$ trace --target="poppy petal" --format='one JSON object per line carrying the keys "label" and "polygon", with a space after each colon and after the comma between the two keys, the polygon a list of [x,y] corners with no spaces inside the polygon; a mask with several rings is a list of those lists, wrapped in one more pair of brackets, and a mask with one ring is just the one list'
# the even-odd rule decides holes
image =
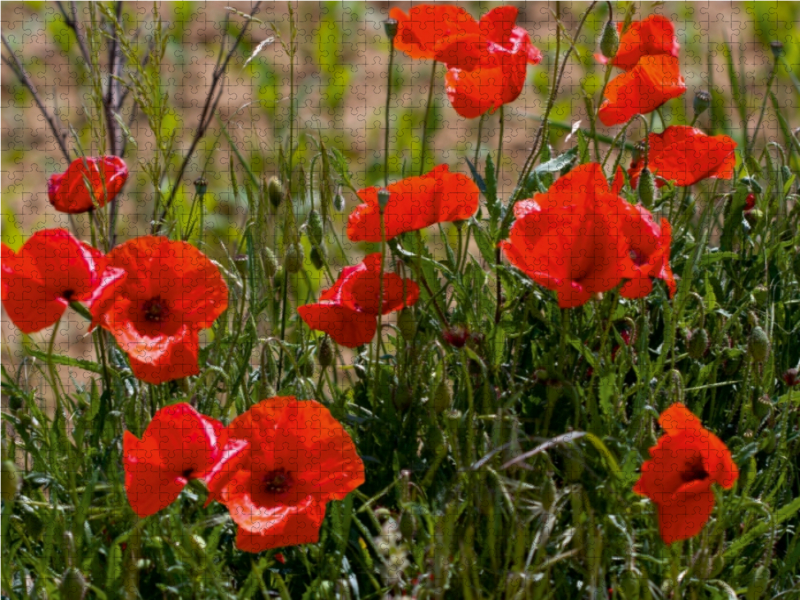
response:
{"label": "poppy petal", "polygon": [[696,535],[701,531],[708,521],[714,506],[714,495],[707,482],[695,482],[691,485],[687,486],[665,502],[658,505],[659,528],[662,539],[667,544],[687,539]]}
{"label": "poppy petal", "polygon": [[327,301],[302,306],[297,309],[304,322],[312,329],[325,332],[337,343],[346,347],[353,348],[369,343],[375,335],[377,324],[375,315],[362,312],[337,304]]}

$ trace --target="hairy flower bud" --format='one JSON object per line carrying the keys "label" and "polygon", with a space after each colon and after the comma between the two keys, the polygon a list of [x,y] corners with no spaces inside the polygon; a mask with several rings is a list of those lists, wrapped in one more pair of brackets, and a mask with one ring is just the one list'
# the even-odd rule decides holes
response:
{"label": "hairy flower bud", "polygon": [[398,313],[397,326],[403,338],[408,342],[412,341],[416,334],[417,324],[412,308],[405,308]]}
{"label": "hairy flower bud", "polygon": [[267,193],[269,200],[273,207],[278,208],[283,200],[283,186],[277,176],[273,176],[268,180],[267,189]]}
{"label": "hairy flower bud", "polygon": [[696,117],[705,112],[711,105],[712,98],[710,92],[703,90],[701,90],[696,92],[693,103],[693,109]]}
{"label": "hairy flower bud", "polygon": [[323,246],[316,246],[311,249],[310,255],[310,259],[313,265],[317,270],[321,270],[327,262],[327,249]]}
{"label": "hairy flower bud", "polygon": [[770,341],[765,331],[759,326],[753,327],[753,329],[748,340],[748,351],[752,359],[757,362],[763,362],[768,358],[770,351]]}
{"label": "hairy flower bud", "polygon": [[320,214],[313,208],[308,215],[306,225],[306,230],[308,237],[311,242],[312,246],[316,247],[321,245],[323,237],[323,223]]}
{"label": "hairy flower bud", "polygon": [[333,344],[329,336],[326,335],[320,343],[318,354],[318,361],[321,367],[325,368],[332,365],[335,357],[334,352]]}
{"label": "hairy flower bud", "polygon": [[297,273],[302,269],[305,257],[305,253],[302,244],[296,242],[288,245],[285,256],[284,263],[284,267],[288,273]]}
{"label": "hairy flower bud", "polygon": [[12,460],[3,460],[0,482],[0,496],[4,502],[10,502],[14,500],[21,486],[21,478],[16,465]]}
{"label": "hairy flower bud", "polygon": [[264,245],[261,250],[264,273],[267,277],[273,277],[277,273],[279,265],[274,253],[268,246]]}
{"label": "hairy flower bud", "polygon": [[73,567],[69,567],[64,573],[59,589],[60,597],[65,599],[76,600],[81,600],[85,597],[88,587],[85,579],[79,570]]}
{"label": "hairy flower bud", "polygon": [[631,570],[625,570],[620,579],[620,584],[625,600],[638,600],[640,597],[640,587],[641,577],[639,576]]}
{"label": "hairy flower bud", "polygon": [[435,391],[433,399],[433,407],[436,414],[440,414],[449,409],[452,403],[452,396],[449,387],[445,381],[441,381]]}
{"label": "hairy flower bud", "polygon": [[649,168],[645,167],[640,174],[638,185],[639,198],[642,204],[647,208],[651,208],[655,197],[655,183],[653,175]]}
{"label": "hairy flower bud", "polygon": [[340,189],[336,193],[333,198],[333,205],[334,209],[341,213],[344,210],[345,206],[345,199]]}
{"label": "hairy flower bud", "polygon": [[205,194],[207,190],[208,184],[205,178],[201,177],[194,181],[194,187],[195,185],[197,195],[202,199]]}
{"label": "hairy flower bud", "polygon": [[783,373],[782,378],[785,383],[788,387],[792,387],[800,385],[800,371],[796,368],[792,368]]}
{"label": "hairy flower bud", "polygon": [[607,21],[601,34],[600,47],[602,54],[607,58],[613,58],[616,56],[620,43],[620,36],[616,24],[611,20]]}
{"label": "hairy flower bud", "polygon": [[705,328],[699,328],[692,331],[687,350],[690,357],[696,360],[698,360],[706,354],[709,346],[709,337]]}

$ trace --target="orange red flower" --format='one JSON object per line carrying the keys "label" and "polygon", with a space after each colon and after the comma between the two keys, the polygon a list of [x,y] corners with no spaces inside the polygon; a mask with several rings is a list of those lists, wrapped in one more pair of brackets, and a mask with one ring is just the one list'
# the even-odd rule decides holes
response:
{"label": "orange red flower", "polygon": [[618,21],[617,28],[621,35],[619,48],[612,60],[600,54],[595,55],[596,59],[603,64],[609,63],[626,71],[632,70],[643,56],[653,56],[662,55],[678,57],[680,48],[675,31],[674,26],[669,19],[660,15],[651,15],[644,20],[631,23],[623,35],[622,30],[624,23]]}
{"label": "orange red flower", "polygon": [[649,498],[657,505],[661,537],[667,544],[686,539],[698,534],[709,520],[714,504],[714,495],[710,486],[715,482],[729,490],[738,478],[738,469],[727,446],[714,434],[703,428],[701,421],[681,403],[676,403],[662,413],[658,421],[666,432],[650,450],[651,459],[643,464],[641,477],[632,489],[638,494]]}
{"label": "orange red flower", "polygon": [[671,227],[668,221],[662,218],[660,226],[656,224],[651,213],[641,205],[632,205],[623,201],[626,214],[623,220],[622,234],[628,239],[629,255],[633,261],[635,276],[625,283],[620,292],[623,297],[632,299],[646,297],[652,290],[652,278],[662,279],[667,285],[672,298],[676,290],[676,283],[669,263],[671,243]]}
{"label": "orange red flower", "polygon": [[477,23],[465,9],[453,6],[433,5],[422,4],[412,7],[407,14],[399,8],[391,8],[389,17],[398,21],[398,29],[394,41],[395,48],[413,58],[418,59],[434,59],[437,45],[451,36],[464,34],[477,29]]}
{"label": "orange red flower", "polygon": [[520,94],[524,86],[528,64],[539,64],[543,55],[531,42],[528,33],[515,25],[519,9],[509,6],[495,8],[482,17],[480,21],[457,35],[451,35],[436,45],[435,59],[446,64],[448,69],[445,79],[446,93],[457,113],[465,118],[474,118],[515,100]]}
{"label": "orange red flower", "polygon": [[134,239],[114,248],[107,256],[110,265],[124,270],[128,277],[114,296],[97,308],[100,324],[112,333],[121,349],[128,354],[134,375],[146,382],[155,384],[199,373],[198,360],[199,343],[198,332],[211,326],[215,319],[227,308],[227,287],[217,267],[199,250],[184,242],[174,242],[163,237],[145,236]]}
{"label": "orange red flower", "polygon": [[[90,157],[74,159],[64,173],[52,175],[48,181],[48,197],[50,202],[58,211],[66,213],[82,213],[101,207],[114,199],[121,189],[128,177],[128,170],[124,160],[115,156],[105,156],[97,158]],[[90,187],[86,185],[87,179]]]}
{"label": "orange red flower", "polygon": [[179,403],[159,410],[148,425],[141,439],[126,430],[123,439],[123,465],[125,472],[125,488],[129,503],[138,516],[145,517],[153,514],[166,507],[176,499],[189,480],[209,478],[220,472],[227,472],[235,468],[236,461],[241,460],[248,445],[246,440],[230,439],[222,423],[199,413],[187,403]]}
{"label": "orange red flower", "polygon": [[[448,165],[440,165],[423,176],[407,178],[389,185],[387,189],[391,195],[383,214],[385,225],[385,239],[389,240],[403,233],[424,228],[437,223],[468,219],[477,211],[480,191],[471,179],[459,173],[450,173]],[[379,187],[360,189],[357,196],[365,203],[356,207],[348,218],[347,235],[351,241],[381,242],[381,213],[378,200]]]}
{"label": "orange red flower", "polygon": [[238,462],[236,468],[218,470],[207,480],[211,498],[225,504],[238,527],[237,548],[250,552],[260,552],[270,548],[317,542],[327,502],[343,499],[365,481],[364,465],[350,436],[325,407],[313,400],[300,401],[290,396],[272,398],[260,402],[238,417],[227,428],[228,437],[249,442],[246,459]]}
{"label": "orange red flower", "polygon": [[604,125],[611,126],[627,122],[636,114],[645,114],[654,110],[669,100],[681,96],[686,90],[686,85],[680,73],[678,58],[668,55],[647,56],[641,57],[632,69],[619,75],[610,81],[604,92],[604,100],[599,109],[598,116]]}
{"label": "orange red flower", "polygon": [[610,189],[599,164],[591,163],[577,167],[556,181],[546,193],[535,195],[533,199],[519,202],[515,205],[516,220],[511,230],[509,240],[499,243],[509,261],[541,285],[557,292],[560,307],[569,308],[583,305],[594,293],[612,290],[624,278],[633,279],[640,275],[629,255],[629,243],[623,232],[623,223],[628,214],[627,204]]}
{"label": "orange red flower", "polygon": [[[733,179],[736,161],[735,152],[737,145],[733,139],[725,135],[709,136],[698,129],[687,126],[669,126],[662,133],[648,135],[649,151],[648,168],[657,176],[668,181],[674,181],[677,186],[688,186],[708,178]],[[642,155],[632,162],[628,172],[634,187],[644,166],[644,156]],[[657,184],[661,186],[665,184],[657,179]]]}
{"label": "orange red flower", "polygon": [[378,313],[387,314],[415,304],[419,297],[419,288],[415,282],[409,279],[403,279],[394,273],[383,273],[383,300],[380,299],[381,253],[374,253],[367,256],[359,265],[345,268],[334,286],[322,292],[318,303],[298,307],[298,313],[311,329],[323,331],[331,336],[339,344],[353,348],[370,342],[376,333]]}
{"label": "orange red flower", "polygon": [[2,243],[2,302],[12,322],[22,331],[29,334],[53,325],[60,319],[71,301],[83,302],[90,306],[103,302],[114,294],[125,278],[125,272],[121,269],[110,267],[102,253],[77,239],[64,229],[49,229],[36,232],[23,246],[18,253]]}

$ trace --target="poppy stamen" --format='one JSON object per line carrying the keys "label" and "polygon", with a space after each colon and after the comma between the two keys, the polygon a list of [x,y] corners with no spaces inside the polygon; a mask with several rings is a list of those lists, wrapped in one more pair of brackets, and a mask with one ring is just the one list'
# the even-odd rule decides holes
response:
{"label": "poppy stamen", "polygon": [[75,293],[73,289],[68,289],[64,291],[63,291],[61,295],[62,298],[70,302]]}
{"label": "poppy stamen", "polygon": [[290,474],[285,469],[282,468],[267,472],[262,479],[264,486],[264,490],[269,493],[278,494],[282,494],[288,491],[292,486],[294,482]]}
{"label": "poppy stamen", "polygon": [[181,476],[185,479],[189,480],[194,472],[194,468],[190,467],[189,467],[182,472]]}
{"label": "poppy stamen", "polygon": [[695,455],[690,459],[688,460],[683,471],[681,473],[681,478],[684,482],[701,481],[707,479],[709,475],[704,466],[702,456],[700,455]]}
{"label": "poppy stamen", "polygon": [[167,318],[169,311],[167,304],[158,296],[151,299],[144,303],[143,310],[145,319],[151,322],[158,323],[162,322]]}

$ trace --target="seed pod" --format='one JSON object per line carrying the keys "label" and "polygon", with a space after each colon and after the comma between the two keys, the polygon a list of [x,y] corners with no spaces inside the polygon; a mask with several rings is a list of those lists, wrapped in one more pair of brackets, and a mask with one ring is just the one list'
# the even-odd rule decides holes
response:
{"label": "seed pod", "polygon": [[688,353],[691,358],[698,360],[704,356],[708,349],[709,345],[709,337],[705,328],[696,328],[691,334],[688,346]]}
{"label": "seed pod", "polygon": [[653,175],[649,168],[645,167],[641,172],[639,177],[638,186],[639,199],[646,208],[650,208],[652,206],[655,196],[655,183]]}
{"label": "seed pod", "polygon": [[711,96],[709,92],[704,90],[696,91],[693,104],[693,109],[696,117],[704,112],[710,107],[711,103]]}
{"label": "seed pod", "polygon": [[284,261],[284,267],[288,273],[298,273],[302,268],[304,263],[305,255],[303,247],[299,242],[289,244],[286,250]]}
{"label": "seed pod", "polygon": [[261,249],[262,261],[265,277],[272,277],[277,273],[279,265],[274,253],[268,246],[264,245]]}
{"label": "seed pod", "polygon": [[750,585],[748,586],[746,594],[746,600],[758,600],[763,597],[766,593],[769,585],[770,577],[769,569],[768,569],[762,565],[757,568],[753,574]]}
{"label": "seed pod", "polygon": [[768,358],[770,351],[770,341],[765,331],[759,326],[753,327],[753,329],[748,340],[748,351],[752,359],[757,362],[762,363]]}
{"label": "seed pod", "polygon": [[384,21],[384,26],[386,33],[389,38],[390,42],[393,42],[397,33],[399,25],[397,19],[390,18]]}
{"label": "seed pod", "polygon": [[336,211],[341,212],[345,209],[345,200],[344,196],[339,188],[334,196],[333,201],[333,206]]}
{"label": "seed pod", "polygon": [[201,177],[194,181],[194,187],[195,185],[197,195],[202,199],[207,191],[208,184],[205,178]]}
{"label": "seed pod", "polygon": [[10,502],[14,500],[21,486],[21,478],[16,465],[12,460],[3,460],[0,480],[0,496],[4,502]]}
{"label": "seed pod", "polygon": [[380,212],[383,213],[391,198],[391,193],[387,188],[382,188],[378,191],[377,198],[378,196],[378,201]]}
{"label": "seed pod", "polygon": [[83,600],[87,591],[87,583],[80,571],[73,567],[69,567],[64,573],[59,589],[60,597],[64,599],[75,600]]}
{"label": "seed pod", "polygon": [[779,59],[785,53],[785,49],[783,43],[779,41],[771,41],[770,44],[770,48],[772,52],[775,59]]}
{"label": "seed pod", "polygon": [[769,415],[772,409],[772,404],[770,401],[769,396],[760,396],[754,400],[753,405],[753,411],[755,415],[758,419],[763,419]]}
{"label": "seed pod", "polygon": [[631,570],[625,570],[620,578],[620,587],[622,590],[625,600],[639,600],[640,596],[640,577]]}
{"label": "seed pod", "polygon": [[433,399],[433,407],[436,414],[442,414],[445,410],[449,409],[452,403],[452,397],[450,389],[445,381],[441,381],[435,391]]}
{"label": "seed pod", "polygon": [[268,180],[267,189],[267,194],[270,202],[274,208],[278,208],[282,202],[284,194],[283,187],[278,177],[273,176]]}
{"label": "seed pod", "polygon": [[620,36],[616,24],[612,20],[608,20],[601,34],[600,47],[602,54],[607,58],[613,58],[616,56],[620,43]]}
{"label": "seed pod", "polygon": [[323,237],[323,224],[319,213],[313,208],[308,215],[306,225],[306,231],[312,246],[317,247],[321,245]]}
{"label": "seed pod", "polygon": [[335,358],[333,344],[330,338],[326,335],[320,343],[318,354],[318,361],[321,367],[325,368],[331,366]]}
{"label": "seed pod", "polygon": [[323,246],[316,246],[311,249],[310,255],[310,259],[314,267],[318,270],[322,270],[324,266],[327,262],[327,249]]}
{"label": "seed pod", "polygon": [[413,310],[407,307],[400,311],[397,320],[397,326],[403,338],[408,342],[413,340],[417,330],[417,322]]}

